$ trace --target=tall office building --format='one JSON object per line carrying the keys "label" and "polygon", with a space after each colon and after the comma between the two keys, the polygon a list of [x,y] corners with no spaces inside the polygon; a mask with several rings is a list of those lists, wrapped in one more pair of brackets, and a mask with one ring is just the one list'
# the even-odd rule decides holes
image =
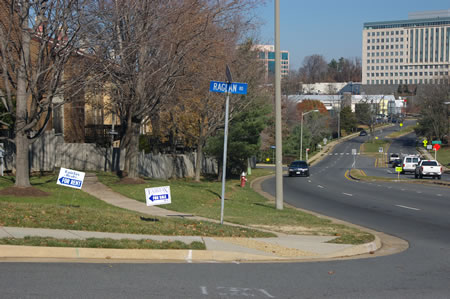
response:
{"label": "tall office building", "polygon": [[[258,53],[258,58],[264,62],[266,73],[266,81],[268,81],[269,75],[275,75],[275,50],[274,45],[256,45],[255,47]],[[281,51],[281,78],[289,76],[289,51]]]}
{"label": "tall office building", "polygon": [[430,11],[410,13],[407,20],[402,20],[364,23],[362,35],[362,84],[437,84],[449,81],[450,56],[449,50],[450,32],[450,9],[441,11]]}

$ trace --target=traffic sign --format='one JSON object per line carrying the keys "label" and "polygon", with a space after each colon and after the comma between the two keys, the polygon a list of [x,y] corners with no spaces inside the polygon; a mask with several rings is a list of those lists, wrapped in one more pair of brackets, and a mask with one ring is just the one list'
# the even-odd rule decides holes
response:
{"label": "traffic sign", "polygon": [[81,172],[74,170],[63,168],[61,168],[59,174],[57,181],[57,184],[60,185],[77,189],[81,189],[84,180],[85,174],[84,172]]}
{"label": "traffic sign", "polygon": [[432,141],[433,146],[435,144],[439,144],[440,145],[443,143],[439,140],[436,140]]}
{"label": "traffic sign", "polygon": [[427,150],[431,150],[432,149],[432,145],[428,144],[430,145],[425,146],[427,147]]}
{"label": "traffic sign", "polygon": [[243,94],[243,95],[247,94],[247,90],[248,84],[246,83],[237,83],[235,82],[231,83],[216,81],[210,81],[210,87],[209,91],[213,92],[224,93],[229,92],[227,93],[236,94]]}
{"label": "traffic sign", "polygon": [[401,126],[399,127],[403,127],[403,123],[398,124]]}
{"label": "traffic sign", "polygon": [[438,144],[434,144],[433,147],[434,150],[437,151],[442,147]]}
{"label": "traffic sign", "polygon": [[171,203],[171,199],[170,186],[164,186],[160,187],[148,188],[145,189],[146,201],[146,205],[149,206],[160,205],[165,204],[169,204]]}
{"label": "traffic sign", "polygon": [[383,147],[379,147],[379,153],[383,153]]}
{"label": "traffic sign", "polygon": [[422,141],[424,142],[423,143],[424,147],[426,147],[428,142],[426,139]]}
{"label": "traffic sign", "polygon": [[395,170],[397,172],[401,172],[402,171],[402,167],[400,166],[401,167],[396,167]]}

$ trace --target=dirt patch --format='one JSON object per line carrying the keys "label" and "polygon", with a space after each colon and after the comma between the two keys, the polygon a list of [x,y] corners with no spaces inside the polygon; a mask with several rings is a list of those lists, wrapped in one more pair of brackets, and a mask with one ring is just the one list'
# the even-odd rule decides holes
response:
{"label": "dirt patch", "polygon": [[246,238],[214,238],[218,240],[231,243],[237,245],[262,251],[283,257],[306,257],[317,256],[318,254],[293,248],[289,248],[275,244],[267,242],[259,241]]}
{"label": "dirt patch", "polygon": [[37,188],[33,187],[10,187],[0,190],[0,195],[5,195],[21,197],[43,197],[50,196],[51,194],[47,192],[45,192]]}
{"label": "dirt patch", "polygon": [[127,177],[120,179],[119,184],[146,184],[146,181],[142,179],[138,178],[130,178]]}
{"label": "dirt patch", "polygon": [[317,228],[310,228],[299,226],[280,226],[258,225],[252,225],[252,227],[272,231],[284,233],[288,234],[303,235],[330,235],[328,234],[319,232]]}

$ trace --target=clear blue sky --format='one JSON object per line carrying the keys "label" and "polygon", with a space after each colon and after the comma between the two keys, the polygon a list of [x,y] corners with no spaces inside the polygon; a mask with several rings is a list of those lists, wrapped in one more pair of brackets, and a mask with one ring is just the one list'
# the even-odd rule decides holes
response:
{"label": "clear blue sky", "polygon": [[[281,36],[281,49],[290,51],[290,68],[297,70],[301,65],[305,56],[316,54],[322,54],[328,62],[333,58],[346,57],[344,58],[361,57],[362,35],[362,27],[364,22],[399,20],[407,19],[409,12],[429,10],[445,10],[450,9],[450,0],[374,0],[370,1],[364,0],[280,0]],[[264,24],[260,28],[260,41],[265,44],[274,44],[274,0],[266,0],[266,4],[257,10],[256,14]]]}

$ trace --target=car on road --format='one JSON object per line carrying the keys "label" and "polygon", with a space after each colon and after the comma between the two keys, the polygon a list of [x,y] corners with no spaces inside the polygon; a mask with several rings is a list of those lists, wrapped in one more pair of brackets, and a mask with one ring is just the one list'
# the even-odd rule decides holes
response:
{"label": "car on road", "polygon": [[366,136],[367,134],[368,133],[364,130],[360,131],[359,137],[360,136]]}
{"label": "car on road", "polygon": [[298,161],[293,161],[289,166],[288,174],[290,177],[293,176],[304,176],[308,177],[309,175],[309,167],[306,161],[296,160]]}
{"label": "car on road", "polygon": [[399,167],[397,166],[402,166],[402,164],[403,160],[399,158],[397,159],[396,159],[391,162],[391,166],[394,168]]}
{"label": "car on road", "polygon": [[391,163],[395,160],[400,159],[400,156],[398,154],[394,153],[392,153],[389,158],[389,163]]}
{"label": "car on road", "polygon": [[403,158],[402,169],[401,175],[407,172],[411,172],[414,173],[416,169],[416,167],[419,163],[420,162],[420,158],[419,155],[408,155]]}
{"label": "car on road", "polygon": [[424,177],[429,176],[435,178],[441,179],[442,172],[442,168],[436,160],[424,160],[420,161],[415,170],[415,176],[416,180],[418,178],[422,179]]}

